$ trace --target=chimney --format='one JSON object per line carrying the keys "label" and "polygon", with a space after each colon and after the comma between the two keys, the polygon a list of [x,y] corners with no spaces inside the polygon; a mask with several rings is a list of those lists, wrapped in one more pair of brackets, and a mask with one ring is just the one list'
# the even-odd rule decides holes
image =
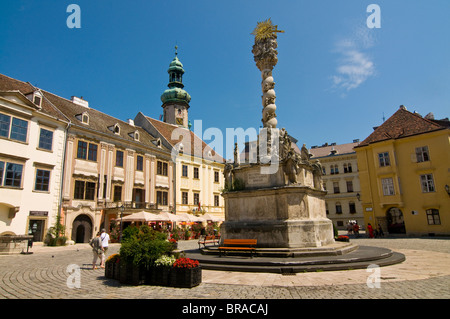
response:
{"label": "chimney", "polygon": [[89,102],[85,100],[81,97],[79,98],[75,96],[72,96],[71,99],[72,103],[82,106],[86,108],[89,108]]}
{"label": "chimney", "polygon": [[134,120],[130,119],[128,119],[128,124],[132,126],[134,126]]}

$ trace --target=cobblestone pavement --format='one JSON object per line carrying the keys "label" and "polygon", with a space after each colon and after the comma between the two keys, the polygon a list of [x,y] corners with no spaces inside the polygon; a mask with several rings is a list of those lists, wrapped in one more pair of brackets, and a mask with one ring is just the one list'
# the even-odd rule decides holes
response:
{"label": "cobblestone pavement", "polygon": [[[92,270],[92,253],[90,248],[86,243],[63,247],[47,247],[35,245],[31,250],[34,254],[0,256],[0,299],[118,299],[204,299],[290,299],[294,298],[309,299],[398,299],[412,298],[423,299],[450,299],[450,239],[430,238],[374,239],[360,238],[351,240],[360,245],[370,245],[389,248],[406,255],[406,261],[400,264],[379,268],[380,287],[368,288],[368,279],[373,273],[365,269],[342,271],[299,273],[288,276],[279,274],[226,272],[203,270],[202,284],[191,289],[187,289],[153,286],[136,286],[122,285],[118,281],[105,278],[103,269]],[[81,280],[79,288],[73,286],[74,282],[71,278],[70,264],[80,267]],[[179,243],[181,249],[197,248],[197,241],[186,241]],[[119,251],[119,244],[111,244],[108,255]]]}

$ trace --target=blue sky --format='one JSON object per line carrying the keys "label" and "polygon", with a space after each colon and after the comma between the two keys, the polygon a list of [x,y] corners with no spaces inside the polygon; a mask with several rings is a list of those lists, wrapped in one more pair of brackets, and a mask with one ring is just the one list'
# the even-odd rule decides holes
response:
{"label": "blue sky", "polygon": [[[251,53],[254,40],[251,34],[257,22],[270,18],[284,32],[278,36],[278,63],[274,70],[278,127],[284,127],[290,134],[309,147],[327,142],[346,143],[367,137],[375,126],[379,125],[402,105],[423,115],[433,111],[436,118],[450,117],[450,1],[403,1],[349,1],[252,0],[202,1],[198,0],[144,1],[89,0],[51,1],[3,1],[0,13],[0,73],[31,83],[62,97],[83,96],[92,107],[123,120],[134,117],[139,111],[157,119],[162,112],[160,97],[168,82],[167,68],[174,56],[174,46],[178,45],[178,55],[185,68],[184,84],[191,97],[189,116],[191,122],[202,119],[202,128],[217,127],[225,133],[226,128],[258,128],[261,124],[261,77]],[[66,8],[73,3],[81,7],[81,28],[68,29]],[[381,10],[381,28],[367,28],[366,19],[371,13],[366,12],[368,4],[378,4]]]}

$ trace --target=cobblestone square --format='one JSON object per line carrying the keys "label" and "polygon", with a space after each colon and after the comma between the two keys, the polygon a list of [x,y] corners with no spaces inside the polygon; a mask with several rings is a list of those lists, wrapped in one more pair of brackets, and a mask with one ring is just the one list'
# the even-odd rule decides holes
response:
{"label": "cobblestone square", "polygon": [[[379,288],[369,288],[368,279],[372,273],[365,269],[342,271],[300,273],[289,276],[271,273],[250,273],[203,270],[203,279],[200,285],[191,289],[185,289],[155,286],[136,286],[122,285],[118,281],[105,278],[103,269],[92,270],[92,251],[86,243],[63,247],[33,246],[31,255],[8,255],[0,257],[0,299],[7,299],[446,299],[450,298],[450,240],[439,238],[394,238],[376,239],[360,238],[351,240],[360,245],[370,245],[389,248],[405,254],[407,260],[400,264],[379,268]],[[80,280],[78,288],[73,278],[69,265],[77,265],[80,270]],[[196,240],[179,242],[181,249],[194,249],[198,246]],[[111,244],[108,254],[118,252],[120,244]]]}

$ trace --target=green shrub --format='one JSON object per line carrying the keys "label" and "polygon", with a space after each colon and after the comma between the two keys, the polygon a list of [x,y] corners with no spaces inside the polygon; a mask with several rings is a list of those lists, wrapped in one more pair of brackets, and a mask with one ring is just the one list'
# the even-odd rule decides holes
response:
{"label": "green shrub", "polygon": [[155,231],[146,225],[144,225],[139,228],[131,229],[127,232],[127,236],[123,237],[120,252],[121,259],[126,262],[147,267],[151,266],[157,259],[164,255],[169,255],[173,249],[173,245],[167,241],[166,234]]}

